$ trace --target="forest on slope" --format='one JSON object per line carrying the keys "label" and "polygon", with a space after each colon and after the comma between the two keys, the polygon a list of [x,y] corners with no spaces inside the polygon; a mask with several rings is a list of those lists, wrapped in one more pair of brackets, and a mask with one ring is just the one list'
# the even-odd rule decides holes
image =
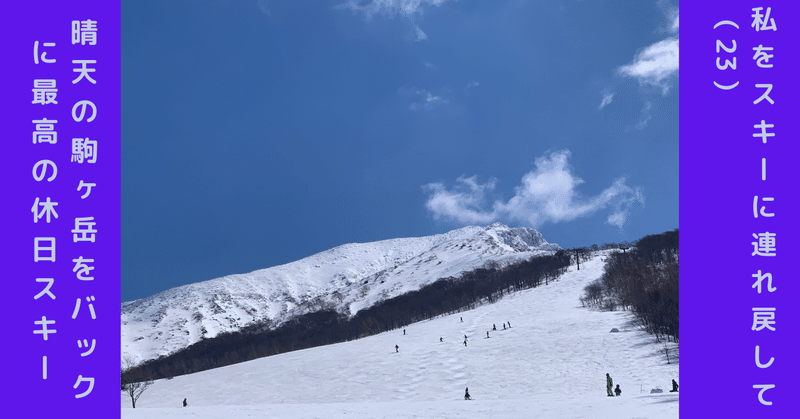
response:
{"label": "forest on slope", "polygon": [[605,261],[604,273],[600,279],[586,286],[581,302],[585,305],[606,310],[624,309],[632,311],[645,330],[654,335],[658,342],[662,339],[678,341],[679,337],[679,230],[646,236],[637,241],[627,251],[611,253]]}
{"label": "forest on slope", "polygon": [[334,310],[326,309],[296,317],[274,329],[267,323],[254,324],[234,333],[223,333],[213,338],[202,340],[178,352],[149,361],[122,371],[122,383],[127,384],[177,376],[234,364],[276,354],[362,338],[439,316],[472,309],[478,306],[496,301],[509,293],[548,284],[558,278],[570,266],[571,257],[567,251],[561,250],[551,255],[534,257],[526,261],[504,267],[491,263],[484,267],[464,273],[458,277],[442,278],[420,289],[380,302],[349,317]]}

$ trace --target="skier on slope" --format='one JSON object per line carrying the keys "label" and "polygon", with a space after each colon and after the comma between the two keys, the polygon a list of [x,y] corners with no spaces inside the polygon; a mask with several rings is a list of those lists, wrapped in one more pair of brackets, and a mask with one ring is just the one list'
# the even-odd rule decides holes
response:
{"label": "skier on slope", "polygon": [[399,346],[397,345],[394,347],[396,348],[396,352],[399,352]]}
{"label": "skier on slope", "polygon": [[496,327],[495,323],[494,325],[493,323],[493,329],[491,330],[496,331],[497,330]]}
{"label": "skier on slope", "polygon": [[607,395],[610,397],[614,397],[614,394],[612,393],[613,385],[613,381],[609,374],[609,373],[606,374],[607,380]]}
{"label": "skier on slope", "polygon": [[489,331],[487,331],[487,338],[489,338]]}
{"label": "skier on slope", "polygon": [[188,405],[186,397],[183,401],[183,407],[187,407]]}
{"label": "skier on slope", "polygon": [[443,342],[443,338],[441,336],[440,338],[440,342]]}
{"label": "skier on slope", "polygon": [[464,395],[465,400],[471,400],[471,397],[468,391],[468,386],[465,390],[465,397]]}
{"label": "skier on slope", "polygon": [[672,380],[672,385],[673,389],[669,392],[678,392],[678,386],[677,382],[673,379]]}
{"label": "skier on slope", "polygon": [[622,391],[621,390],[619,385],[618,383],[614,391],[616,395],[616,396],[620,396]]}

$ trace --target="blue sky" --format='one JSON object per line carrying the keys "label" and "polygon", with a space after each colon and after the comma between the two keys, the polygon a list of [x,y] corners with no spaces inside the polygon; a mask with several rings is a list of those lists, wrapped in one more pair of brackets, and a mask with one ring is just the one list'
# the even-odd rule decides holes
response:
{"label": "blue sky", "polygon": [[207,0],[127,1],[122,2],[122,300],[141,298],[180,285],[282,264],[346,243],[436,234],[466,225],[486,225],[495,222],[536,228],[547,240],[567,248],[627,240],[678,228],[678,3],[661,1],[385,0]]}

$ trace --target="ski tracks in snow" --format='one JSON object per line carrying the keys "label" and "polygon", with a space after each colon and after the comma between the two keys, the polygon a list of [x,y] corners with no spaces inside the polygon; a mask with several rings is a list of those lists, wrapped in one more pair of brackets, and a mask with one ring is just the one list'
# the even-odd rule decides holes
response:
{"label": "ski tracks in snow", "polygon": [[[677,394],[666,397],[638,393],[658,385],[665,389],[672,378],[677,378],[678,365],[667,365],[658,355],[658,347],[649,335],[624,327],[632,320],[629,312],[600,312],[582,308],[578,299],[586,285],[602,274],[602,262],[597,258],[581,264],[580,272],[573,267],[556,282],[508,295],[495,303],[464,312],[407,325],[405,336],[402,328],[354,341],[288,353],[168,380],[158,380],[140,399],[135,410],[123,408],[123,419],[190,417],[201,419],[216,417],[377,418],[547,418],[606,419],[639,416],[655,419],[678,418]],[[624,397],[608,398],[605,394],[605,375],[607,371],[622,388]],[[463,402],[464,387],[468,387],[475,401]],[[187,396],[192,409],[174,409]],[[502,323],[510,321],[513,327],[502,331]],[[122,399],[122,407],[130,407],[130,400]],[[468,347],[463,346],[464,335],[468,336]],[[611,327],[624,331],[610,334]]]}

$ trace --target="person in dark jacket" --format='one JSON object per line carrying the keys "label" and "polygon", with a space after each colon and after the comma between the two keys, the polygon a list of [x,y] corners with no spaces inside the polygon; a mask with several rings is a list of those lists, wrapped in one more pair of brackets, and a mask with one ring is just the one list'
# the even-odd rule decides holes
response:
{"label": "person in dark jacket", "polygon": [[616,395],[616,396],[620,396],[622,391],[621,390],[619,385],[618,383],[614,391]]}
{"label": "person in dark jacket", "polygon": [[606,374],[607,380],[607,395],[610,397],[614,397],[614,395],[612,391],[613,387],[613,381],[609,374],[609,373]]}
{"label": "person in dark jacket", "polygon": [[465,391],[465,397],[464,395],[465,400],[471,400],[471,397],[468,391],[468,386]]}
{"label": "person in dark jacket", "polygon": [[673,387],[671,391],[669,392],[678,392],[678,386],[677,382],[673,379],[672,380],[672,387]]}
{"label": "person in dark jacket", "polygon": [[493,329],[492,330],[496,331],[497,329],[496,330],[496,326],[497,325],[493,324]]}
{"label": "person in dark jacket", "polygon": [[188,405],[186,397],[183,401],[183,407],[187,407]]}
{"label": "person in dark jacket", "polygon": [[399,352],[399,346],[397,345],[394,347],[396,348],[396,352]]}

